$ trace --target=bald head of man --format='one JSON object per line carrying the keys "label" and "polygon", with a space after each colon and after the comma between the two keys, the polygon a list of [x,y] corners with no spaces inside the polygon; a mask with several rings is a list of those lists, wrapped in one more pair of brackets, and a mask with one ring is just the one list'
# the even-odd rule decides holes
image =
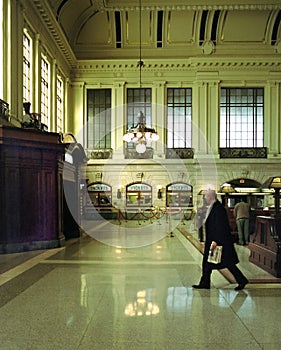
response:
{"label": "bald head of man", "polygon": [[208,190],[207,191],[205,195],[205,199],[208,204],[210,204],[216,200],[217,198],[217,194],[215,190],[210,189]]}

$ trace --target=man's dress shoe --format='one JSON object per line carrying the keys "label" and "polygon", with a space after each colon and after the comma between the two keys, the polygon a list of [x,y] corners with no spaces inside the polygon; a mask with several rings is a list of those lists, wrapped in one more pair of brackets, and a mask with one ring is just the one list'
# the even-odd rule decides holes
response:
{"label": "man's dress shoe", "polygon": [[192,285],[193,288],[198,289],[210,289],[210,286],[202,285],[198,284],[200,285]]}
{"label": "man's dress shoe", "polygon": [[243,290],[248,282],[248,281],[242,284],[240,284],[236,287],[235,288],[236,291]]}

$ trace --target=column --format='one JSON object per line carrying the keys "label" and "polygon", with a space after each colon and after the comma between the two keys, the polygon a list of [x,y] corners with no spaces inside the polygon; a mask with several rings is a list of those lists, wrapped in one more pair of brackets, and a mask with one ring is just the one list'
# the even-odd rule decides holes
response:
{"label": "column", "polygon": [[84,141],[86,137],[84,127],[85,123],[84,118],[84,106],[85,86],[85,82],[81,81],[79,82],[72,82],[70,89],[70,96],[72,103],[72,109],[68,116],[68,124],[70,128],[68,132],[73,132],[78,142],[85,145]]}
{"label": "column", "polygon": [[193,100],[193,115],[194,127],[199,128],[194,133],[194,144],[198,154],[203,154],[211,156],[218,156],[219,140],[219,82],[217,79],[218,72],[198,72],[197,75],[198,80],[196,81],[195,86]]}
{"label": "column", "polygon": [[[280,117],[281,111],[281,84],[280,80],[276,86],[276,106],[275,123],[276,126],[276,120],[278,124],[278,130],[280,130],[281,124],[280,118],[276,117],[279,115]],[[281,153],[281,139],[279,136],[278,138],[278,153],[279,157]]]}
{"label": "column", "polygon": [[9,53],[8,46],[10,43],[9,36],[8,36],[10,25],[10,14],[8,13],[9,5],[8,1],[0,1],[1,8],[4,10],[0,14],[0,19],[2,26],[3,31],[0,32],[0,44],[2,49],[0,53],[0,98],[7,102],[8,102],[7,88],[8,76],[9,67],[8,62],[9,64],[8,51]]}
{"label": "column", "polygon": [[203,81],[199,80],[195,82],[193,89],[192,108],[193,112],[192,113],[193,127],[192,134],[193,146],[195,150],[195,155],[202,154],[206,154],[207,152],[206,142],[207,126],[207,107],[208,103],[207,98],[207,84]]}
{"label": "column", "polygon": [[113,155],[114,159],[124,159],[124,147],[123,136],[126,129],[127,125],[125,117],[126,116],[125,109],[125,93],[126,81],[121,81],[119,82],[115,82],[112,91],[112,110],[111,108],[112,113],[111,118],[112,126],[111,131],[112,129],[111,137],[112,137],[111,141],[113,150],[114,150]]}
{"label": "column", "polygon": [[11,74],[12,70],[11,63],[11,27],[12,25],[11,5],[10,1],[4,1],[3,4],[3,66],[4,70],[3,75],[3,88],[3,99],[11,105]]}
{"label": "column", "polygon": [[197,177],[197,181],[199,185],[202,188],[209,186],[216,188],[217,184],[217,172],[215,159],[218,157],[218,150],[219,146],[218,142],[219,138],[219,86],[216,77],[218,72],[198,72],[196,77],[200,78],[195,82],[193,98],[193,146],[195,150],[195,156],[198,160]]}
{"label": "column", "polygon": [[8,9],[7,13],[10,17],[11,22],[7,21],[8,24],[7,29],[6,38],[8,42],[7,45],[7,50],[8,54],[7,59],[7,69],[9,69],[8,77],[7,82],[7,96],[10,103],[10,109],[11,115],[18,119],[22,120],[23,110],[22,76],[23,68],[22,34],[23,32],[23,5],[19,2],[11,2],[11,5],[8,4]]}
{"label": "column", "polygon": [[268,146],[268,151],[269,155],[274,156],[280,155],[281,146],[280,141],[280,85],[276,82],[268,82],[265,88],[264,101],[267,101],[264,104],[264,144]]}
{"label": "column", "polygon": [[208,110],[207,117],[208,115],[207,127],[208,153],[216,157],[219,152],[219,132],[220,128],[219,123],[220,119],[219,118],[220,113],[219,108],[219,81],[208,81]]}
{"label": "column", "polygon": [[153,142],[154,154],[154,158],[163,158],[166,152],[165,147],[165,129],[166,125],[165,110],[166,104],[165,106],[165,101],[166,81],[162,81],[164,82],[159,82],[155,83],[152,89],[152,126],[157,132],[159,136],[159,140],[157,142]]}
{"label": "column", "polygon": [[68,78],[64,80],[64,114],[63,127],[63,131],[64,133],[69,131],[70,130],[69,123],[69,119],[68,117],[70,113],[69,101],[70,101],[69,97],[70,91],[70,81]]}

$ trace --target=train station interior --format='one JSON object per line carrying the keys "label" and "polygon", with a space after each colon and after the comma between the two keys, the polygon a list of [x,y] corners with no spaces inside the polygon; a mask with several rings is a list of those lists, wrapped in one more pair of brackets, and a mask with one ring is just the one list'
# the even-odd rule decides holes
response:
{"label": "train station interior", "polygon": [[[280,209],[281,163],[281,3],[276,0],[206,0],[149,1],[145,0],[0,0],[0,272],[0,350],[176,349],[280,349],[281,245],[281,214]],[[204,196],[208,190],[214,190],[227,213],[233,242],[239,258],[239,267],[249,281],[244,290],[236,291],[236,281],[227,269],[213,271],[210,290],[196,290],[192,286],[200,280],[205,239],[204,220],[208,207]],[[249,206],[249,242],[241,243],[235,206],[243,201]]]}

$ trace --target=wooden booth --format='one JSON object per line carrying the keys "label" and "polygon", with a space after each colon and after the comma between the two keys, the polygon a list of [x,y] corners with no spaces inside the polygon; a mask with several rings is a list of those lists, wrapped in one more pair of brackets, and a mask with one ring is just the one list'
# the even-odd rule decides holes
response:
{"label": "wooden booth", "polygon": [[249,245],[250,253],[251,251],[249,260],[266,271],[270,273],[276,277],[281,278],[281,218],[278,218],[266,216],[258,216],[256,219],[256,228],[255,233],[251,235],[251,239]]}
{"label": "wooden booth", "polygon": [[[78,168],[84,160],[80,155],[84,153],[75,147],[71,152],[66,150],[67,145],[61,142],[61,137],[58,133],[44,132],[34,129],[26,129],[5,125],[0,125],[0,231],[0,253],[10,253],[59,247],[63,245],[66,239],[79,234],[78,224],[70,212],[69,203],[65,198],[65,189],[70,187],[73,192],[72,202],[78,219],[80,209]],[[71,158],[75,160],[70,164],[64,158]]]}
{"label": "wooden booth", "polygon": [[272,176],[263,184],[263,188],[273,189],[274,191],[273,195],[274,199],[274,212],[269,216],[258,216],[256,220],[256,230],[250,241],[249,248],[251,252],[249,260],[276,277],[281,278],[281,219],[280,204],[281,176]]}

